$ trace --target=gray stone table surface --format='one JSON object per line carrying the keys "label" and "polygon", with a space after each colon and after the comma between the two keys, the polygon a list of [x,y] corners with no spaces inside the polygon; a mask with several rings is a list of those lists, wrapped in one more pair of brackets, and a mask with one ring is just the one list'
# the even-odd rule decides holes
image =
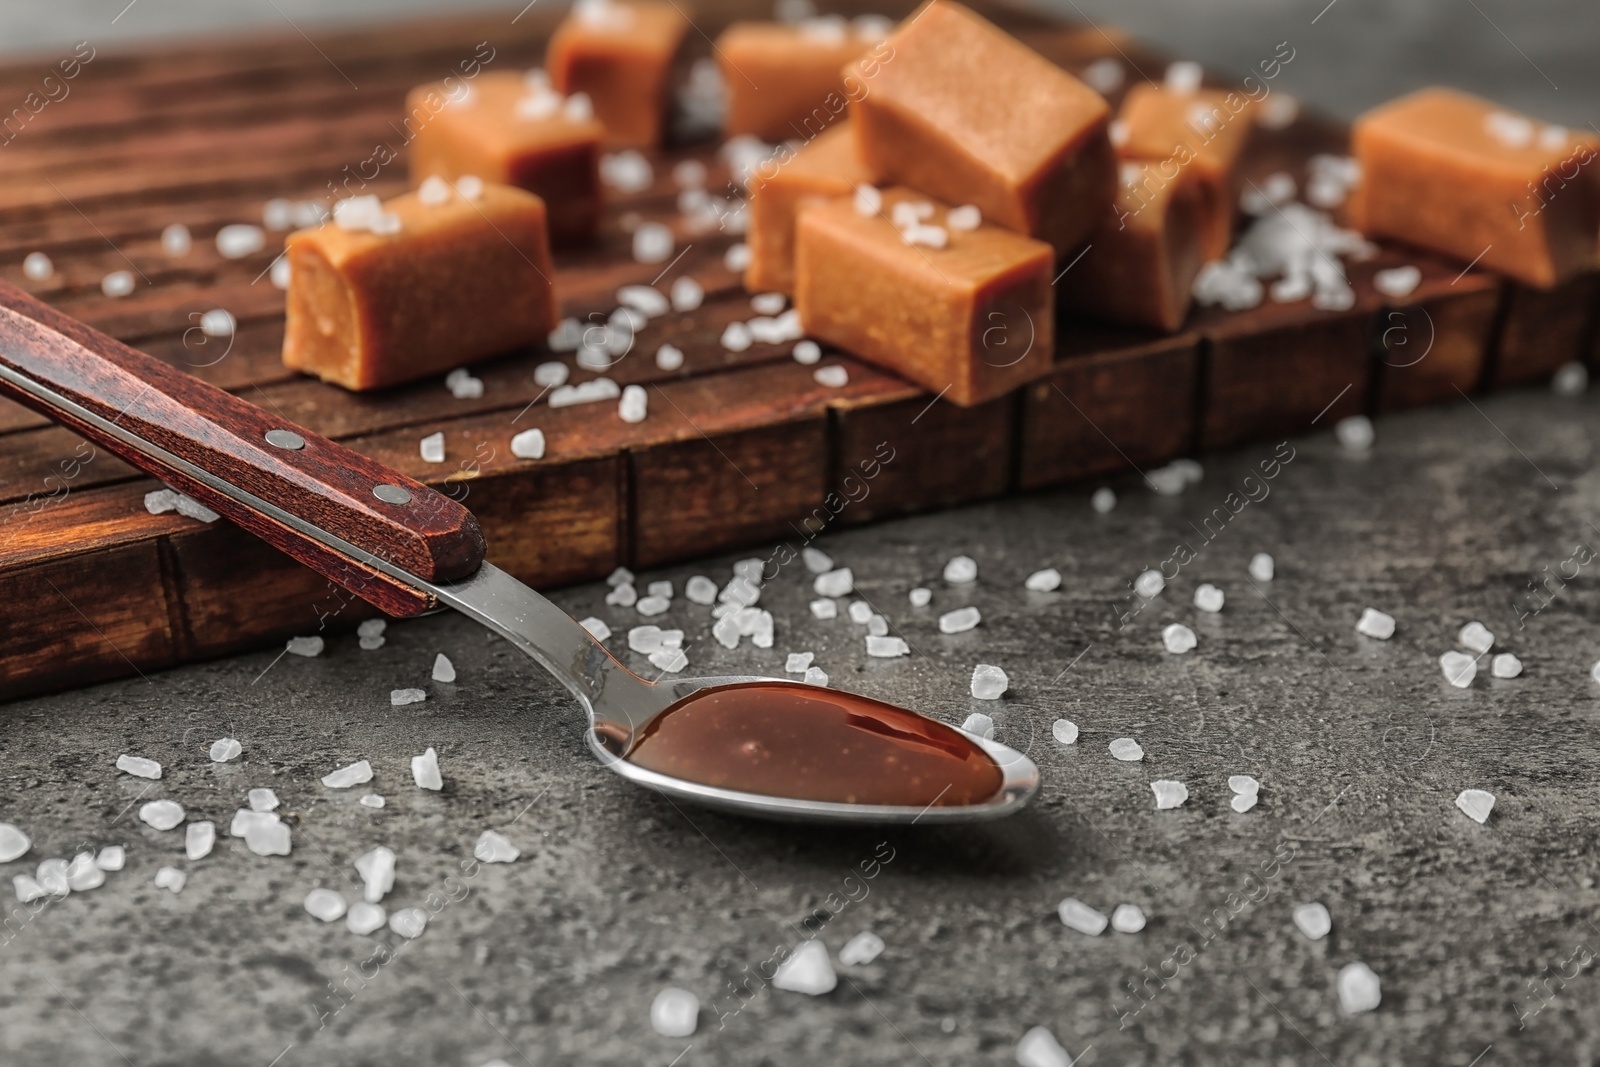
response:
{"label": "gray stone table surface", "polygon": [[[1600,1040],[1597,856],[1600,605],[1587,546],[1600,546],[1599,400],[1527,391],[1384,419],[1370,455],[1342,451],[1330,432],[1206,457],[1204,479],[1178,497],[1158,497],[1130,476],[1110,514],[1091,510],[1088,486],[825,534],[819,540],[914,650],[905,660],[866,659],[860,625],[811,618],[809,575],[796,563],[768,583],[761,601],[778,619],[774,648],[726,650],[709,637],[709,610],[678,598],[660,622],[683,627],[693,671],[781,672],[786,651],[812,649],[837,686],[915,706],[954,723],[981,709],[1043,768],[1038,801],[1009,821],[966,828],[828,829],[754,822],[676,806],[610,775],[587,754],[574,704],[532,663],[458,616],[395,623],[376,652],[341,634],[315,659],[261,652],[6,706],[0,740],[0,815],[33,835],[33,852],[0,868],[3,879],[83,848],[124,843],[128,864],[101,887],[34,910],[9,904],[0,957],[0,1063],[157,1065],[310,1064],[1007,1064],[1026,1029],[1044,1024],[1085,1064],[1592,1063]],[[358,894],[352,858],[382,843],[400,857],[389,907],[426,906],[434,915],[419,940],[357,935],[309,917],[301,901],[317,885]],[[138,821],[140,804],[167,797],[224,828],[256,786],[272,787],[296,823],[289,857],[257,857],[225,833],[209,858],[187,862],[180,831],[158,832]],[[820,998],[772,989],[755,976],[769,957],[815,934],[834,952],[863,929],[882,936],[886,950]],[[1436,660],[1476,618],[1526,665],[1522,677],[1449,686]],[[1142,933],[1086,936],[1061,925],[1055,907],[1070,895],[1104,911],[1131,901],[1150,917]],[[647,1022],[652,997],[669,984],[695,991],[704,1006],[692,1039],[661,1038]],[[1342,1015],[1333,983],[1340,966],[1361,960],[1382,978],[1383,1004],[1370,1014]],[[621,652],[634,611],[604,607],[599,583],[553,594],[569,612],[608,619]],[[1137,614],[1128,583],[1183,543],[1195,557]],[[968,680],[978,662],[1004,667],[1012,689],[998,704],[972,700]],[[493,827],[523,850],[513,864],[473,866],[473,841]],[[1313,943],[1292,925],[1294,906],[1325,903],[1333,933]],[[376,770],[371,785],[332,791],[319,777],[363,757]],[[728,578],[737,553],[639,576]],[[1486,826],[1467,820],[1453,802],[1469,786],[1499,797]],[[1263,783],[1258,807],[1236,815],[1225,779],[1244,772]],[[1368,605],[1399,620],[1389,642],[1359,637],[1354,623]],[[975,631],[941,636],[937,615],[970,602],[984,613]],[[407,761],[437,748],[444,790],[417,789]],[[121,752],[160,759],[167,771],[157,783],[115,772]],[[1163,651],[1161,628],[1178,620],[1194,628],[1199,646],[1183,656]],[[947,586],[941,568],[959,552],[979,562],[974,586]],[[1188,803],[1156,811],[1151,780],[1187,782]],[[1027,593],[1023,579],[1047,565],[1062,571],[1059,592]],[[240,760],[214,765],[206,749],[223,735],[243,742]],[[1126,735],[1143,744],[1143,762],[1114,761],[1107,744]],[[1226,591],[1219,615],[1192,606],[1202,581]],[[1261,550],[1276,557],[1276,577],[1253,583],[1246,565]],[[189,874],[176,896],[152,882],[165,864]],[[1578,576],[1534,600],[1528,583],[1562,571]],[[1054,741],[1050,724],[1065,716],[1082,730],[1075,745]],[[421,686],[426,702],[391,708],[391,688]],[[457,665],[453,685],[429,679],[437,652]],[[926,584],[933,604],[910,608],[908,590]],[[357,803],[369,789],[388,798],[381,811]]]}

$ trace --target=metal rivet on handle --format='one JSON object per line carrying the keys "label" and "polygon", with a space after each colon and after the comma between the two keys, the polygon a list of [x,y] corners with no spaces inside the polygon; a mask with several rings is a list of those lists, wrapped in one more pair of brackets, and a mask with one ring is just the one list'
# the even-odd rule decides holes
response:
{"label": "metal rivet on handle", "polygon": [[299,450],[304,448],[306,443],[303,437],[292,431],[281,429],[272,429],[265,434],[265,442],[278,448],[289,450]]}
{"label": "metal rivet on handle", "polygon": [[404,504],[409,502],[412,498],[411,494],[403,488],[392,484],[379,484],[373,488],[373,495],[383,501],[394,504]]}

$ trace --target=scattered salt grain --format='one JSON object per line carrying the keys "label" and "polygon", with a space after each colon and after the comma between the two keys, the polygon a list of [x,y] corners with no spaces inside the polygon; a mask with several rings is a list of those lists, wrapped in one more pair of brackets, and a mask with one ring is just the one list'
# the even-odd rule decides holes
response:
{"label": "scattered salt grain", "polygon": [[924,587],[912,588],[908,595],[909,602],[914,607],[926,607],[931,601],[932,594],[930,590]]}
{"label": "scattered salt grain", "polygon": [[869,931],[862,931],[849,940],[838,953],[838,959],[841,964],[847,966],[862,966],[872,963],[884,950],[885,944],[881,937]]}
{"label": "scattered salt grain", "polygon": [[610,637],[612,632],[608,624],[599,618],[591,616],[586,618],[580,622],[580,626],[587,631],[598,641],[604,642]]}
{"label": "scattered salt grain", "polygon": [[163,514],[172,511],[208,523],[217,521],[220,515],[184,494],[168,488],[147,492],[143,498],[146,510],[151,514]]}
{"label": "scattered salt grain", "polygon": [[65,877],[69,888],[72,892],[83,892],[97,888],[105,883],[105,872],[95,864],[93,853],[86,851],[77,854],[68,864]]}
{"label": "scattered salt grain", "polygon": [[1160,571],[1152,569],[1143,572],[1134,580],[1134,591],[1140,596],[1146,599],[1152,599],[1164,589],[1165,580]]}
{"label": "scattered salt grain", "polygon": [[214,762],[228,762],[238,757],[242,752],[242,745],[234,738],[222,738],[213,743],[209,750],[209,758]]}
{"label": "scattered salt grain", "polygon": [[424,690],[417,688],[402,688],[391,690],[390,699],[392,706],[405,706],[410,704],[424,702],[427,696]]}
{"label": "scattered salt grain", "polygon": [[947,247],[949,239],[947,230],[941,226],[923,225],[915,225],[902,231],[902,238],[907,245],[918,246],[940,249]]}
{"label": "scattered salt grain", "polygon": [[1259,582],[1265,582],[1273,580],[1275,572],[1275,563],[1272,556],[1264,552],[1255,554],[1251,559],[1248,566],[1248,572],[1251,578]]}
{"label": "scattered salt grain", "polygon": [[1535,134],[1534,122],[1525,117],[1500,110],[1493,110],[1485,116],[1483,124],[1485,132],[1505,146],[1515,148],[1524,148],[1533,143]]}
{"label": "scattered salt grain", "polygon": [[123,847],[118,845],[113,845],[102,848],[96,859],[96,865],[106,871],[118,871],[124,868],[125,862],[125,851]]}
{"label": "scattered salt grain", "polygon": [[175,894],[181,892],[186,882],[186,875],[181,871],[169,866],[164,866],[158,870],[153,883],[159,888],[165,888]]}
{"label": "scattered salt grain", "polygon": [[946,582],[953,584],[963,584],[975,581],[978,569],[975,560],[965,555],[959,555],[950,559],[946,564],[943,571],[943,577]]}
{"label": "scattered salt grain", "polygon": [[1141,746],[1132,738],[1117,738],[1110,743],[1109,749],[1114,758],[1121,761],[1130,762],[1142,760],[1144,756],[1144,752]]}
{"label": "scattered salt grain", "polygon": [[265,247],[265,234],[261,228],[250,224],[231,224],[221,228],[216,235],[215,242],[219,254],[228,259],[238,259],[257,253]]}
{"label": "scattered salt grain", "polygon": [[209,821],[190,822],[186,827],[185,842],[186,857],[191,861],[196,861],[209,855],[215,845],[215,824]]}
{"label": "scattered salt grain", "polygon": [[177,803],[171,800],[163,799],[146,803],[140,809],[139,816],[142,821],[159,831],[168,831],[180,824],[184,818],[184,809]]}
{"label": "scattered salt grain", "polygon": [[192,250],[192,236],[187,226],[180,223],[173,223],[164,228],[161,234],[160,240],[163,251],[170,257],[176,258],[187,255]]}
{"label": "scattered salt grain", "polygon": [[204,312],[201,316],[199,325],[204,335],[216,338],[233,336],[237,327],[236,321],[231,313],[224,309],[215,308]]}
{"label": "scattered salt grain", "polygon": [[697,1027],[700,1004],[695,994],[681,988],[669,987],[661,990],[653,1000],[650,1010],[651,1027],[662,1036],[681,1038],[693,1035]]}
{"label": "scattered salt grain", "polygon": [[1403,298],[1413,292],[1421,281],[1421,270],[1415,266],[1407,265],[1376,272],[1373,278],[1374,287],[1382,294],[1395,298]]}
{"label": "scattered salt grain", "polygon": [[669,292],[670,300],[674,310],[684,312],[696,310],[701,306],[704,296],[704,289],[694,278],[687,276],[681,276],[674,280]]}
{"label": "scattered salt grain", "polygon": [[1292,124],[1299,114],[1299,102],[1289,94],[1280,91],[1270,95],[1260,106],[1257,121],[1262,127],[1271,130],[1282,130]]}
{"label": "scattered salt grain", "polygon": [[1572,397],[1582,395],[1587,389],[1589,375],[1587,367],[1581,363],[1573,361],[1562,365],[1554,374],[1551,381],[1551,390],[1559,396]]}
{"label": "scattered salt grain", "polygon": [[941,633],[950,634],[965,632],[975,628],[981,621],[980,611],[976,607],[968,606],[941,615],[938,621],[938,627]]}
{"label": "scattered salt grain", "polygon": [[1356,1014],[1374,1010],[1381,1003],[1381,984],[1377,975],[1363,962],[1353,962],[1343,967],[1338,974],[1336,985],[1341,1007],[1346,1014]]}
{"label": "scattered salt grain", "polygon": [[996,666],[980,663],[974,670],[970,685],[971,694],[975,699],[990,700],[998,699],[1008,690],[1009,680],[1004,670]]}
{"label": "scattered salt grain", "polygon": [[102,291],[105,296],[113,298],[125,297],[133,292],[135,285],[132,273],[124,270],[109,272],[103,278],[101,284]]}
{"label": "scattered salt grain", "polygon": [[1103,932],[1108,923],[1107,917],[1076,898],[1069,898],[1062,899],[1058,906],[1058,915],[1062,923],[1072,929],[1090,936],[1097,936]]}
{"label": "scattered salt grain", "polygon": [[35,877],[41,888],[50,895],[61,897],[68,895],[71,890],[67,879],[68,861],[57,858],[43,860],[37,867]]}
{"label": "scattered salt grain", "polygon": [[1052,735],[1056,741],[1064,745],[1070,745],[1076,743],[1079,735],[1079,728],[1071,721],[1064,719],[1058,719],[1052,725]]}
{"label": "scattered salt grain", "polygon": [[515,434],[510,443],[510,449],[513,455],[518,458],[535,460],[544,458],[546,450],[546,439],[542,429],[532,428]]}
{"label": "scattered salt grain", "polygon": [[1162,633],[1162,641],[1167,652],[1175,654],[1185,653],[1196,647],[1197,639],[1192,629],[1180,623],[1172,623],[1165,627]]}
{"label": "scattered salt grain", "polygon": [[813,586],[815,593],[822,597],[842,597],[850,594],[854,590],[852,570],[847,567],[829,571],[819,575],[814,579]]}
{"label": "scattered salt grain", "polygon": [[813,574],[825,573],[833,569],[833,559],[825,553],[813,547],[802,548],[802,561],[807,570]]}
{"label": "scattered salt grain", "polygon": [[837,977],[826,947],[820,940],[811,940],[803,943],[779,965],[771,981],[775,988],[815,996],[824,994],[834,989],[837,984]]}
{"label": "scattered salt grain", "polygon": [[444,436],[442,431],[426,436],[420,440],[419,447],[420,456],[423,461],[431,463],[443,463],[446,457]]}
{"label": "scattered salt grain", "polygon": [[379,905],[361,901],[351,905],[346,916],[346,926],[350,931],[359,935],[369,935],[384,926],[387,917],[385,909]]}
{"label": "scattered salt grain", "polygon": [[291,850],[290,830],[288,826],[278,821],[257,823],[247,827],[244,836],[247,848],[254,854],[265,856],[272,855],[288,855]]}
{"label": "scattered salt grain", "polygon": [[1091,497],[1091,507],[1097,514],[1105,514],[1113,510],[1116,504],[1116,493],[1108,487],[1099,487]]}
{"label": "scattered salt grain", "polygon": [[670,309],[669,299],[658,290],[648,285],[628,285],[620,288],[616,294],[617,302],[624,307],[643,314],[647,319],[666,314]]}
{"label": "scattered salt grain", "polygon": [[481,834],[474,847],[474,857],[485,863],[511,863],[520,856],[520,850],[513,845],[503,836],[492,830],[486,830]]}
{"label": "scattered salt grain", "polygon": [[452,199],[454,191],[448,182],[438,175],[431,175],[423,180],[418,187],[416,196],[419,202],[428,206],[438,206],[447,203]]}
{"label": "scattered salt grain", "polygon": [[724,255],[723,262],[726,269],[736,273],[743,272],[750,264],[751,254],[748,245],[743,243],[738,243],[731,246]]}
{"label": "scattered salt grain", "polygon": [[1361,635],[1380,640],[1388,640],[1395,631],[1395,620],[1392,616],[1373,608],[1368,607],[1363,611],[1356,628]]}
{"label": "scattered salt grain", "polygon": [[1015,1057],[1019,1067],[1072,1067],[1073,1059],[1048,1029],[1042,1026],[1035,1026],[1025,1033],[1016,1046]]}
{"label": "scattered salt grain", "polygon": [[686,654],[680,649],[663,648],[651,653],[648,657],[650,663],[658,669],[666,673],[679,673],[688,666],[688,660]]}
{"label": "scattered salt grain", "polygon": [[809,340],[802,340],[795,345],[792,351],[792,356],[796,362],[805,365],[812,365],[819,362],[822,354],[820,346],[816,342]]}
{"label": "scattered salt grain", "polygon": [[1136,933],[1142,930],[1146,924],[1146,917],[1140,908],[1135,905],[1125,903],[1117,906],[1112,913],[1110,924],[1113,929],[1122,933]]}
{"label": "scattered salt grain", "polygon": [[281,821],[277,815],[269,811],[256,811],[245,808],[237,809],[231,822],[229,832],[231,836],[243,838],[251,827],[270,825]]}
{"label": "scattered salt grain", "polygon": [[887,621],[884,616],[877,614],[872,614],[867,621],[868,633],[877,636],[884,636],[888,634],[888,626]]}
{"label": "scattered salt grain", "polygon": [[837,617],[837,603],[830,599],[822,598],[811,601],[809,607],[813,616],[820,621],[827,621]]}
{"label": "scattered salt grain", "polygon": [[1171,63],[1166,70],[1164,79],[1167,88],[1175,93],[1192,94],[1200,88],[1203,78],[1203,69],[1199,63],[1185,60]]}
{"label": "scattered salt grain", "polygon": [[1522,670],[1522,663],[1517,657],[1509,653],[1499,653],[1493,659],[1491,665],[1491,672],[1494,677],[1502,679],[1508,679],[1518,677]]}
{"label": "scattered salt grain", "polygon": [[1455,802],[1458,809],[1479,824],[1486,823],[1496,803],[1496,797],[1487,791],[1476,789],[1465,789],[1458,795]]}
{"label": "scattered salt grain", "polygon": [[802,681],[806,684],[822,687],[826,687],[829,683],[829,676],[822,670],[816,666],[812,666],[807,669]]}
{"label": "scattered salt grain", "polygon": [[461,198],[470,202],[475,202],[481,199],[485,187],[482,179],[475,175],[464,175],[455,181],[455,191]]}
{"label": "scattered salt grain", "polygon": [[1061,584],[1061,574],[1056,568],[1048,568],[1034,572],[1026,579],[1024,584],[1026,589],[1033,592],[1049,592],[1057,590]]}
{"label": "scattered salt grain", "polygon": [[1259,792],[1260,784],[1256,779],[1248,775],[1233,775],[1228,778],[1227,783],[1232,793],[1244,795],[1254,795]]}
{"label": "scattered salt grain", "polygon": [[951,209],[946,215],[946,225],[951,231],[968,232],[977,230],[983,221],[980,209],[974,205],[968,204]]}
{"label": "scattered salt grain", "polygon": [[989,740],[993,740],[995,727],[994,719],[990,716],[982,713],[971,713],[964,721],[961,728],[964,732]]}
{"label": "scattered salt grain", "polygon": [[389,917],[388,924],[391,931],[408,939],[414,939],[424,932],[428,919],[428,914],[424,909],[413,907],[398,910]]}
{"label": "scattered salt grain", "polygon": [[442,777],[435,748],[429,746],[422,755],[411,758],[411,768],[414,781],[418,787],[434,791],[442,790]]}
{"label": "scattered salt grain", "polygon": [[0,863],[10,862],[25,854],[31,846],[31,841],[23,832],[14,825],[9,823],[0,823]]}
{"label": "scattered salt grain", "polygon": [[783,293],[777,292],[767,292],[751,296],[750,304],[753,310],[762,315],[776,315],[783,311],[787,303],[787,299]]}
{"label": "scattered salt grain", "polygon": [[684,362],[684,354],[682,350],[670,344],[662,344],[657,350],[654,358],[656,366],[660,369],[666,371],[675,371],[681,368]]}
{"label": "scattered salt grain", "polygon": [[869,635],[866,639],[867,654],[871,657],[880,658],[891,658],[908,655],[910,650],[906,642],[898,637]]}
{"label": "scattered salt grain", "polygon": [[818,384],[828,388],[841,388],[848,384],[849,374],[844,366],[835,364],[817,368],[813,373],[813,378]]}
{"label": "scattered salt grain", "polygon": [[269,788],[253,788],[248,791],[247,799],[251,812],[270,812],[279,807],[280,802],[273,790]]}
{"label": "scattered salt grain", "polygon": [[810,667],[814,659],[814,652],[808,652],[790,653],[786,656],[785,673],[795,673],[804,674]]}
{"label": "scattered salt grain", "polygon": [[851,603],[847,609],[847,613],[852,622],[859,624],[866,624],[873,614],[871,606],[864,601],[858,600]]}
{"label": "scattered salt grain", "polygon": [[603,155],[599,167],[600,177],[605,184],[625,194],[637,193],[649,188],[653,184],[654,174],[650,162],[636,150],[626,150],[620,152]]}
{"label": "scattered salt grain", "polygon": [[863,184],[856,187],[853,201],[856,212],[863,217],[871,217],[881,214],[882,208],[882,195],[880,190],[870,184]]}
{"label": "scattered salt grain", "polygon": [[670,609],[671,603],[667,598],[659,596],[648,596],[638,599],[635,606],[639,614],[648,617],[656,616],[664,613]]}
{"label": "scattered salt grain", "polygon": [[326,888],[318,888],[310,891],[304,899],[304,908],[313,917],[325,923],[335,921],[345,915],[348,905],[342,894]]}
{"label": "scattered salt grain", "polygon": [[12,880],[17,900],[21,903],[29,903],[50,894],[33,877],[26,875],[15,875]]}
{"label": "scattered salt grain", "polygon": [[1156,798],[1156,805],[1158,810],[1164,810],[1177,807],[1185,803],[1188,797],[1188,791],[1183,782],[1163,779],[1152,782],[1151,786]]}
{"label": "scattered salt grain", "polygon": [[741,322],[731,322],[724,330],[720,337],[720,343],[723,348],[731,352],[741,352],[747,350],[754,341],[749,327]]}
{"label": "scattered salt grain", "polygon": [[116,764],[118,770],[140,777],[150,779],[160,779],[163,773],[161,764],[157,761],[141,757],[125,755],[119,755]]}
{"label": "scattered salt grain", "polygon": [[1370,450],[1375,440],[1375,430],[1370,418],[1364,415],[1356,415],[1339,420],[1335,425],[1334,430],[1337,441],[1347,451],[1361,453]]}
{"label": "scattered salt grain", "polygon": [[1081,79],[1102,95],[1108,95],[1113,93],[1123,85],[1126,76],[1121,62],[1113,57],[1102,57],[1090,63],[1081,73]]}
{"label": "scattered salt grain", "polygon": [[322,784],[329,788],[347,788],[370,781],[374,775],[369,761],[363,759],[332,772],[321,779]]}
{"label": "scattered salt grain", "polygon": [[464,369],[458,368],[447,375],[445,382],[447,390],[457,399],[476,399],[482,397],[484,392],[484,382]]}
{"label": "scattered salt grain", "polygon": [[1293,922],[1303,935],[1313,941],[1320,940],[1331,931],[1331,917],[1326,907],[1320,903],[1314,902],[1298,906],[1293,913]]}
{"label": "scattered salt grain", "polygon": [[674,240],[671,230],[661,223],[647,222],[640,225],[633,233],[632,246],[633,259],[641,263],[658,263],[666,261],[671,256],[674,246]]}
{"label": "scattered salt grain", "polygon": [[359,799],[359,803],[363,806],[375,809],[385,808],[386,802],[383,796],[376,794],[366,794]]}
{"label": "scattered salt grain", "polygon": [[1231,798],[1230,805],[1235,812],[1242,814],[1248,812],[1258,803],[1259,795],[1254,793],[1247,794],[1237,794]]}
{"label": "scattered salt grain", "polygon": [[[547,346],[554,352],[570,352],[576,350],[583,341],[585,330],[577,319],[568,317],[561,320],[547,335]],[[546,361],[535,366],[533,377],[536,384],[546,388],[558,386],[567,381],[570,371],[566,364],[555,361]]]}
{"label": "scattered salt grain", "polygon": [[1458,632],[1458,642],[1463,646],[1476,653],[1487,653],[1494,643],[1494,635],[1478,621],[1471,621]]}
{"label": "scattered salt grain", "polygon": [[1211,613],[1220,612],[1224,606],[1225,596],[1222,590],[1208,582],[1197,587],[1193,600],[1194,604],[1198,609]]}
{"label": "scattered salt grain", "polygon": [[1451,685],[1460,688],[1468,688],[1476,675],[1477,665],[1475,657],[1452,650],[1442,654],[1438,659],[1444,675]]}
{"label": "scattered salt grain", "polygon": [[633,424],[643,422],[647,416],[648,397],[644,387],[632,383],[623,389],[618,409],[619,416],[625,423]]}
{"label": "scattered salt grain", "polygon": [[685,587],[685,596],[692,602],[703,605],[709,605],[714,602],[717,592],[717,588],[714,582],[702,575],[695,575],[688,580]]}
{"label": "scattered salt grain", "polygon": [[360,875],[364,885],[363,898],[368,903],[379,903],[393,887],[396,861],[393,851],[383,846],[378,846],[357,858],[353,864]]}
{"label": "scattered salt grain", "polygon": [[54,273],[54,266],[49,256],[41,252],[31,252],[25,258],[23,264],[23,270],[26,277],[31,280],[40,281],[47,279]]}

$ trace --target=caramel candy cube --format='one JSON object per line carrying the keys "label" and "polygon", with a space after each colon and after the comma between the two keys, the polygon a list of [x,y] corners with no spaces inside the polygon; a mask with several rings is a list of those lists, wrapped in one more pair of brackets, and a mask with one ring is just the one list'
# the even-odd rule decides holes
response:
{"label": "caramel candy cube", "polygon": [[550,207],[550,240],[559,245],[589,240],[597,230],[603,204],[598,164],[605,129],[591,116],[582,98],[564,98],[547,85],[542,71],[516,72],[486,72],[451,95],[441,83],[419,86],[408,95],[406,126],[409,138],[409,164],[413,185],[432,175],[453,181],[468,174],[486,181],[520,187],[540,196]]}
{"label": "caramel candy cube", "polygon": [[749,208],[747,243],[752,257],[743,277],[747,288],[754,292],[767,291],[794,292],[795,221],[802,203],[851,195],[857,186],[870,182],[859,156],[854,134],[848,122],[839,123],[794,152],[781,145],[774,160],[757,168],[747,188]]}
{"label": "caramel candy cube", "polygon": [[672,91],[673,74],[678,54],[690,24],[681,6],[670,0],[642,0],[625,3],[620,0],[579,0],[551,37],[546,62],[555,89],[565,94],[586,93],[611,145],[650,146],[661,144],[673,104]]}
{"label": "caramel candy cube", "polygon": [[1047,244],[977,220],[970,206],[950,212],[909,189],[884,190],[881,207],[852,198],[804,204],[798,218],[795,304],[806,332],[898,373],[957,404],[969,407],[1003,394],[1046,371],[1053,359],[1053,249]]}
{"label": "caramel candy cube", "polygon": [[812,138],[843,115],[850,102],[842,68],[868,50],[875,42],[855,32],[843,19],[812,19],[796,24],[741,22],[733,24],[718,37],[715,48],[726,96],[726,114],[722,128],[727,136],[750,135],[770,141]]}
{"label": "caramel candy cube", "polygon": [[1370,110],[1357,121],[1352,132],[1352,151],[1363,172],[1348,205],[1350,222],[1367,235],[1394,238],[1480,264],[1533,286],[1548,287],[1596,263],[1600,228],[1600,138],[1548,125],[1497,108],[1491,103],[1450,89],[1427,89]]}
{"label": "caramel candy cube", "polygon": [[442,373],[472,361],[544,340],[556,320],[544,201],[524,190],[463,180],[456,191],[441,179],[431,178],[418,190],[379,205],[376,197],[355,197],[337,204],[334,220],[319,228],[296,231],[286,239],[290,272],[283,363],[355,391],[372,389]]}
{"label": "caramel candy cube", "polygon": [[1212,217],[1202,181],[1193,173],[1180,173],[1174,181],[1162,178],[1157,164],[1130,162],[1121,164],[1118,200],[1091,236],[1087,251],[1063,273],[1058,283],[1062,307],[1120,324],[1173,332],[1181,327],[1189,308],[1193,283],[1204,261],[1203,246]]}
{"label": "caramel candy cube", "polygon": [[1181,172],[1195,178],[1208,215],[1202,250],[1206,260],[1225,258],[1231,245],[1242,178],[1238,169],[1256,120],[1251,98],[1241,93],[1201,89],[1191,93],[1143,82],[1131,88],[1112,127],[1112,140],[1122,158],[1153,162],[1162,180],[1175,181]]}
{"label": "caramel candy cube", "polygon": [[855,61],[847,71],[862,88],[850,108],[865,163],[878,180],[917,188],[954,204],[975,204],[991,222],[1045,240],[1063,254],[1075,248],[1098,223],[1114,198],[1115,164],[1107,133],[1109,106],[1099,94],[954,0],[936,0],[903,22],[881,47]]}

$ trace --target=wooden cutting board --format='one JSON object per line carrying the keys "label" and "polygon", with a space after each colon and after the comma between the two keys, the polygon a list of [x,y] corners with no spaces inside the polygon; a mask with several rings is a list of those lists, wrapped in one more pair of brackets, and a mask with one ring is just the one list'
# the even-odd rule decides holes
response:
{"label": "wooden cutting board", "polygon": [[[405,188],[403,94],[489,48],[488,70],[538,65],[553,17],[536,6],[526,11],[368,29],[194,42],[172,50],[96,55],[43,107],[42,78],[72,51],[0,67],[0,111],[26,106],[0,146],[0,274],[109,334],[452,493],[481,518],[495,562],[534,586],[554,586],[737,547],[801,542],[818,530],[1142,468],[1190,452],[1326,428],[1345,415],[1392,411],[1545,378],[1564,361],[1593,358],[1597,275],[1540,293],[1403,248],[1350,268],[1358,302],[1342,313],[1271,302],[1248,312],[1195,311],[1184,333],[1166,338],[1067,319],[1050,373],[1006,398],[963,410],[845,355],[849,384],[826,389],[782,345],[727,352],[718,341],[726,324],[755,315],[735,275],[722,264],[736,234],[679,234],[680,257],[666,269],[632,262],[628,228],[642,218],[678,222],[670,164],[686,157],[707,162],[714,192],[728,181],[712,145],[657,155],[652,188],[613,199],[599,245],[557,255],[557,285],[567,315],[608,314],[619,286],[693,276],[708,292],[700,310],[654,320],[609,377],[648,386],[651,413],[643,424],[622,423],[612,402],[550,410],[531,374],[547,352],[516,353],[476,367],[484,396],[458,401],[437,381],[359,397],[285,371],[279,362],[284,299],[266,275],[284,234],[270,231],[264,252],[232,261],[218,254],[214,234],[227,223],[260,223],[267,199],[329,197],[337,190],[390,196]],[[22,407],[0,400],[0,698],[83,684],[356,624],[371,609],[234,527],[145,512],[142,497],[156,484]],[[975,5],[1068,70],[1111,56],[1133,79],[1162,77],[1167,61],[1112,30],[1064,26],[982,3]],[[1307,115],[1260,140],[1246,168],[1253,180],[1283,169],[1302,182],[1310,155],[1343,148],[1338,125]],[[1370,283],[1379,268],[1415,263],[1424,282],[1404,301],[1387,300]],[[764,17],[765,4],[700,3],[694,20],[707,39],[735,17]],[[541,461],[513,458],[509,438],[538,425],[549,444]],[[234,338],[207,338],[196,327],[210,308],[225,308],[239,322]],[[161,250],[160,231],[177,221],[191,228],[194,250],[174,259]],[[102,295],[100,279],[115,269],[134,272],[135,292],[117,300]],[[44,283],[25,279],[21,261],[33,250],[49,254],[57,273]],[[448,442],[444,465],[421,461],[418,440],[440,430]],[[658,371],[651,356],[669,341],[687,354],[681,371]]]}

